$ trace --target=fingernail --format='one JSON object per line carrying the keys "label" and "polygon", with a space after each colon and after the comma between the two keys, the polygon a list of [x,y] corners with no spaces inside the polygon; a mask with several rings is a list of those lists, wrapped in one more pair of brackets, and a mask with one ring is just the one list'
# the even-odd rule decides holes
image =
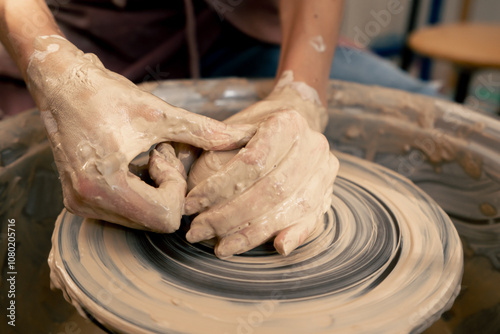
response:
{"label": "fingernail", "polygon": [[285,236],[280,243],[279,240],[275,245],[276,250],[282,255],[285,256],[289,255],[289,254],[299,246],[300,240],[297,238]]}

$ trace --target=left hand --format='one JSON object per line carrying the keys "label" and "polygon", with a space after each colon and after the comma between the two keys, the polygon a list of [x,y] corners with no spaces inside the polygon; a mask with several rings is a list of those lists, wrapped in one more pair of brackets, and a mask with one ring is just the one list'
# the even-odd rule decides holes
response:
{"label": "left hand", "polygon": [[185,214],[200,213],[193,221],[186,237],[192,243],[217,237],[219,241],[215,249],[216,255],[221,258],[245,252],[275,237],[274,246],[279,253],[286,255],[303,243],[323,219],[324,214],[330,205],[333,183],[339,168],[338,160],[330,151],[328,141],[319,131],[325,123],[325,112],[316,98],[307,94],[307,87],[298,87],[280,80],[275,89],[266,99],[255,104],[226,120],[230,124],[253,124],[257,126],[257,132],[244,149],[227,152],[205,152],[194,164],[188,177],[188,186],[191,190],[186,198]]}
{"label": "left hand", "polygon": [[[180,225],[186,190],[186,175],[183,159],[168,142],[196,145],[207,150],[232,149],[240,147],[250,139],[254,132],[254,127],[230,126],[171,105],[141,89],[124,77],[105,68],[94,54],[85,54],[62,36],[53,35],[35,37],[35,48],[26,72],[30,90],[40,110],[41,117],[45,125],[63,187],[64,203],[67,209],[76,214],[89,218],[101,219],[128,227],[163,233],[175,232]],[[150,154],[149,173],[156,186],[149,185],[129,171],[130,162],[142,152],[148,151],[151,146],[162,141]]]}

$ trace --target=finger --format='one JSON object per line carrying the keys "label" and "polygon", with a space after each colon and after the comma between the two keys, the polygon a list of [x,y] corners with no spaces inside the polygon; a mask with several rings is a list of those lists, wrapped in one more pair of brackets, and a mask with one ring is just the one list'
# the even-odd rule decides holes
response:
{"label": "finger", "polygon": [[180,160],[176,157],[176,153],[173,147],[170,143],[165,142],[159,144],[150,152],[149,167],[149,171],[152,178],[158,185],[160,185],[167,182],[168,178],[172,175],[173,171],[170,168],[174,168],[177,172],[181,174],[185,180],[187,176],[184,166]]}
{"label": "finger", "polygon": [[163,201],[158,203],[164,204],[171,213],[170,217],[171,221],[170,223],[178,228],[178,222],[180,222],[183,211],[184,201],[187,187],[186,180],[186,174],[184,166],[176,156],[173,147],[167,143],[161,143],[150,153],[149,170],[150,175],[153,180],[158,186],[157,190]]}
{"label": "finger", "polygon": [[262,244],[271,239],[274,235],[274,229],[264,223],[251,225],[250,226],[238,232],[223,238],[219,241],[214,250],[217,257],[221,258],[221,259],[229,257],[235,254],[240,254],[252,249]]}
{"label": "finger", "polygon": [[[189,112],[183,109],[171,106],[159,98],[150,95],[146,102],[138,112],[138,117],[147,118],[145,122],[138,121],[133,124],[136,130],[140,132],[149,133],[149,137],[152,144],[159,141],[168,141],[184,143],[207,150],[222,150],[233,149],[241,147],[247,143],[255,133],[256,129],[255,125],[228,125],[210,118],[204,116]],[[155,106],[155,109],[151,110],[151,104]],[[150,103],[152,99],[155,103]]]}
{"label": "finger", "polygon": [[[325,176],[325,172],[330,172],[326,167],[317,171],[304,186],[284,202],[274,207],[264,215],[256,219],[245,222],[244,220],[240,221],[239,225],[223,234],[218,251],[218,256],[225,257],[235,254],[239,254],[255,247],[259,245],[288,227],[297,223],[306,224],[310,224],[307,227],[303,226],[301,231],[297,230],[293,230],[289,236],[290,239],[283,239],[286,234],[281,237],[282,239],[277,243],[280,253],[284,254],[288,254],[305,240],[300,237],[293,238],[296,233],[304,233],[306,238],[315,227],[326,210],[324,206],[324,198],[331,199],[331,185],[324,182],[333,182],[334,176]],[[288,241],[289,245],[283,245],[281,241]]]}
{"label": "finger", "polygon": [[[276,168],[280,162],[289,152],[296,141],[298,134],[305,131],[305,122],[296,112],[288,111],[275,113],[261,124],[254,137],[225,167],[204,181],[200,182],[187,196],[185,208],[187,214],[194,214],[245,191],[249,187],[265,175]],[[196,176],[196,168],[192,171]]]}
{"label": "finger", "polygon": [[[137,179],[129,179],[127,182],[131,191],[127,196],[128,201],[131,205],[130,209],[124,212],[123,216],[129,218],[134,222],[143,225],[149,230],[160,233],[171,233],[176,231],[180,225],[183,209],[184,198],[186,191],[186,183],[184,178],[175,168],[163,166],[161,170],[170,176],[155,180],[159,184],[158,188],[154,188]],[[154,164],[161,165],[157,160]]]}
{"label": "finger", "polygon": [[323,218],[323,212],[319,210],[319,205],[311,211],[296,210],[296,201],[292,200],[282,207],[272,211],[259,219],[246,224],[244,228],[222,238],[214,251],[219,258],[225,258],[235,254],[240,254],[252,249],[266,242],[277,235],[274,244],[277,251],[281,254],[286,256],[292,251],[303,243]]}
{"label": "finger", "polygon": [[214,229],[212,227],[205,223],[201,223],[193,221],[191,224],[190,228],[186,235],[186,240],[191,243],[196,243],[204,240],[208,240],[216,236]]}
{"label": "finger", "polygon": [[[321,178],[320,182],[332,183],[336,172],[331,170],[323,171],[329,167],[326,163],[329,153],[327,145],[322,147],[318,145],[313,148],[305,148],[300,145],[308,146],[304,143],[296,143],[288,155],[273,171],[257,182],[248,190],[198,215],[193,222],[200,226],[211,226],[217,235],[225,235],[245,222],[254,220],[277,207],[282,206],[284,202],[294,198],[296,192],[302,188],[311,187],[317,191],[327,184],[311,184],[311,177]],[[201,205],[206,205],[202,197]],[[311,149],[305,156],[306,149]]]}
{"label": "finger", "polygon": [[162,233],[171,233],[178,229],[180,224],[182,205],[186,186],[183,177],[176,169],[171,169],[178,175],[164,179],[162,184],[157,188],[148,185],[130,172],[119,172],[95,179],[86,175],[78,175],[71,196],[65,197],[65,204],[70,211],[85,217],[100,219],[132,228]]}
{"label": "finger", "polygon": [[[242,230],[221,239],[215,249],[216,256],[220,258],[225,258],[237,254],[241,254],[254,248],[266,242],[274,237],[281,226],[270,223],[278,218],[279,214],[274,217],[267,217],[257,222]],[[274,242],[276,250],[281,254],[286,256],[304,242],[314,229],[320,219],[316,213],[300,218],[291,226],[286,228],[279,233]]]}
{"label": "finger", "polygon": [[150,157],[148,166],[150,178],[156,183],[157,187],[151,187],[136,178],[129,175],[126,177],[128,188],[123,193],[125,194],[124,201],[132,202],[123,214],[124,218],[129,218],[136,224],[142,224],[148,229],[157,232],[162,232],[171,233],[178,229],[181,219],[186,189],[186,175],[182,163],[176,158],[174,148],[168,143],[160,143],[150,153]]}
{"label": "finger", "polygon": [[[306,215],[306,211],[298,210],[294,209],[295,204],[293,199],[278,209],[269,212],[264,216],[254,221],[244,224],[243,229],[229,232],[227,236],[222,237],[221,240],[215,250],[217,257],[224,258],[236,254],[241,254],[262,244],[278,234],[281,230],[285,229],[291,224],[295,224],[302,221],[314,224],[310,219],[305,219],[304,215],[309,218],[317,214],[317,210],[313,210],[313,213]],[[237,227],[241,228],[242,226]]]}
{"label": "finger", "polygon": [[292,225],[281,231],[279,233],[274,240],[274,246],[278,253],[285,256],[289,255],[291,252],[304,243],[304,242],[311,234],[319,223],[323,221],[324,212],[319,215],[315,214],[308,215],[300,219]]}

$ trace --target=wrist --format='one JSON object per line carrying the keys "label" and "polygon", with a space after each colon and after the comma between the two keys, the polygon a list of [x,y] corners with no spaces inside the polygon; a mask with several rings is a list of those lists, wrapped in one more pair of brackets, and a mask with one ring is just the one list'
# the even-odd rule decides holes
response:
{"label": "wrist", "polygon": [[0,0],[0,40],[21,72],[25,80],[26,78],[26,70],[28,66],[30,58],[34,50],[34,41],[38,36],[58,34],[62,34],[44,0]]}
{"label": "wrist", "polygon": [[281,104],[295,110],[305,118],[311,128],[317,131],[322,132],[326,126],[328,119],[326,108],[324,106],[316,89],[312,87],[305,82],[295,80],[294,73],[290,70],[283,72],[274,87],[272,91],[266,99],[269,100],[280,101]]}
{"label": "wrist", "polygon": [[83,66],[87,62],[83,57],[83,52],[60,35],[36,36],[33,41],[33,50],[28,59],[28,64],[25,73],[25,77],[28,88],[39,108],[44,108],[44,101],[53,99],[53,94],[58,94],[63,86],[67,86],[73,79],[79,77],[74,69]]}

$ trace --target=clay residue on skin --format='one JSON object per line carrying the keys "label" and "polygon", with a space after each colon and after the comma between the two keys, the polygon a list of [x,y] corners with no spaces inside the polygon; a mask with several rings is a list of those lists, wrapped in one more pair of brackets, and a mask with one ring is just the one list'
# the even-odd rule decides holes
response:
{"label": "clay residue on skin", "polygon": [[318,105],[322,105],[318,94],[316,90],[306,84],[307,83],[294,81],[293,71],[288,70],[283,72],[279,80],[276,85],[275,89],[278,90],[283,89],[286,87],[290,87],[296,90],[301,96],[304,100],[308,100]]}
{"label": "clay residue on skin", "polygon": [[39,61],[43,62],[46,56],[51,53],[57,52],[59,49],[59,45],[57,44],[51,44],[47,47],[46,51],[42,51],[36,50],[35,51],[31,57],[34,58],[35,58]]}
{"label": "clay residue on skin", "polygon": [[[458,292],[462,269],[462,254],[460,240],[447,216],[417,188],[395,174],[369,163],[341,155],[342,160],[336,194],[324,226],[315,231],[306,245],[284,258],[277,254],[237,256],[224,261],[217,259],[206,249],[186,244],[181,236],[150,236],[90,220],[83,221],[65,212],[59,217],[52,239],[53,246],[49,261],[52,281],[79,310],[88,312],[107,328],[122,332],[155,332],[206,333],[207,328],[216,333],[234,333],[245,330],[266,334],[279,332],[296,333],[359,333],[361,327],[366,332],[403,332],[420,331],[437,319],[451,304]],[[153,266],[149,256],[161,258],[162,266]],[[395,179],[391,187],[387,187],[386,176]],[[293,298],[304,294],[312,297]],[[386,209],[378,201],[385,203]]]}
{"label": "clay residue on skin", "polygon": [[318,35],[310,40],[310,44],[316,51],[320,53],[325,52],[326,48],[323,38],[321,35]]}

